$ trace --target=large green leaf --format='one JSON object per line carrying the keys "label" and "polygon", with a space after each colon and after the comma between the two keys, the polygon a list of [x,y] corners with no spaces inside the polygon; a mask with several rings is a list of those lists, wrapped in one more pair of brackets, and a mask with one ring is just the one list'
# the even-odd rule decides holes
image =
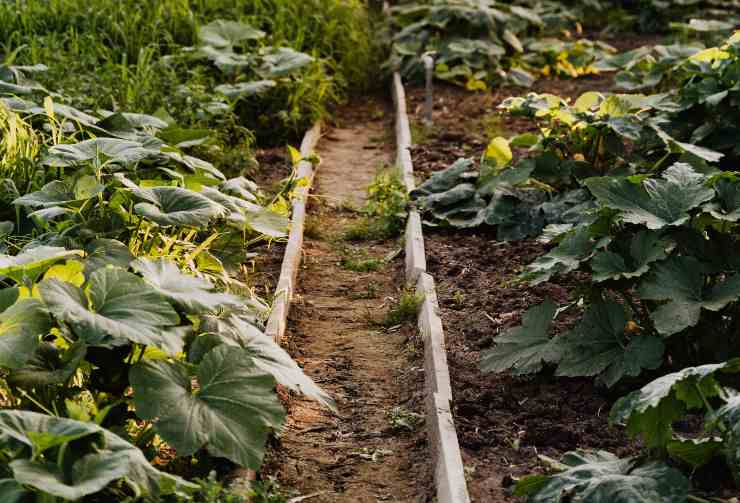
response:
{"label": "large green leaf", "polygon": [[[720,446],[732,473],[736,483],[740,483],[740,395],[736,395],[729,398],[726,403],[715,411],[709,414],[707,418],[707,429],[722,432],[723,436],[723,442]],[[708,442],[709,444],[705,450],[707,450],[713,445]]]}
{"label": "large green leaf", "polygon": [[[665,259],[675,246],[675,242],[656,233],[644,230],[634,235],[627,250],[619,250],[623,253],[605,250],[596,253],[590,261],[590,265],[593,271],[593,280],[598,282],[623,278],[633,278],[641,276],[649,270],[652,263]],[[615,242],[616,247],[625,248],[620,242]]]}
{"label": "large green leaf", "polygon": [[706,177],[695,172],[688,164],[677,163],[666,170],[660,179],[648,179],[643,181],[641,186],[626,178],[612,177],[602,177],[586,179],[585,183],[589,189],[604,206],[621,211],[623,220],[630,223],[645,225],[650,229],[660,229],[667,226],[678,226],[688,221],[690,210],[711,199],[714,195],[714,191],[705,185]]}
{"label": "large green leaf", "polygon": [[85,262],[85,271],[88,275],[98,269],[109,265],[126,269],[134,258],[126,245],[119,241],[112,239],[100,238],[92,241],[84,248],[87,255]]}
{"label": "large green leaf", "polygon": [[202,44],[210,45],[217,48],[230,48],[242,41],[247,40],[256,40],[264,37],[265,33],[253,27],[248,24],[229,20],[218,19],[201,27],[198,32],[198,36]]}
{"label": "large green leaf", "polygon": [[73,463],[67,470],[63,471],[54,464],[24,459],[12,461],[9,465],[13,472],[15,480],[22,484],[33,487],[46,493],[68,500],[77,500],[87,495],[95,493],[103,489],[111,482],[122,478],[129,472],[129,458],[126,452],[113,453],[105,450],[99,453],[85,455]]}
{"label": "large green leaf", "polygon": [[130,341],[146,345],[154,345],[172,354],[182,351],[183,341],[177,334],[168,332],[167,328],[179,324],[179,316],[162,295],[137,276],[124,270],[110,267],[99,269],[91,274],[83,288],[52,279],[41,282],[39,288],[43,301],[55,317],[69,324],[78,337],[91,345],[124,344]]}
{"label": "large green leaf", "polygon": [[245,82],[234,84],[224,84],[216,86],[214,90],[221,93],[231,99],[241,98],[261,94],[275,87],[278,83],[273,80],[258,80],[260,81]]}
{"label": "large green leaf", "polygon": [[666,375],[619,399],[614,405],[610,413],[610,422],[626,425],[629,433],[633,435],[642,435],[649,447],[664,447],[671,438],[672,424],[683,416],[687,409],[699,409],[704,407],[704,400],[720,395],[722,390],[714,375],[717,371],[732,372],[740,371],[740,360],[737,359],[722,363],[691,367]]}
{"label": "large green leaf", "polygon": [[688,500],[689,480],[678,470],[658,462],[651,462],[641,465],[632,459],[621,459],[605,451],[577,451],[566,454],[561,462],[569,468],[562,472],[552,476],[533,494],[528,497],[528,503],[565,503],[570,502],[591,503],[682,503]]}
{"label": "large green leaf", "polygon": [[225,193],[240,197],[245,200],[255,202],[257,201],[257,196],[255,195],[258,191],[258,187],[256,183],[241,176],[239,177],[231,178],[222,183],[219,188]]}
{"label": "large green leaf", "polygon": [[624,333],[629,318],[623,306],[612,301],[606,301],[591,305],[578,325],[571,331],[558,339],[562,347],[563,357],[557,368],[557,375],[570,377],[599,375],[607,386],[611,386],[626,376],[638,376],[643,369],[654,369],[661,365],[664,348],[661,338],[648,336],[638,336],[628,339]]}
{"label": "large green leaf", "polygon": [[134,190],[134,194],[138,197],[146,200],[147,202],[138,203],[133,207],[137,213],[162,226],[179,226],[202,227],[208,224],[212,219],[225,214],[225,208],[197,192],[178,187],[154,187],[150,189],[139,188]]}
{"label": "large green leaf", "polygon": [[274,211],[265,208],[261,208],[257,211],[253,212],[249,211],[245,211],[243,225],[251,229],[256,232],[272,238],[277,238],[286,237],[288,233],[289,221],[288,217]]}
{"label": "large green leaf", "polygon": [[541,232],[545,225],[545,219],[543,213],[529,203],[516,196],[505,193],[497,190],[483,213],[485,224],[497,226],[497,238],[502,241],[517,240],[537,235]]}
{"label": "large green leaf", "polygon": [[545,255],[538,258],[527,267],[527,271],[521,275],[522,279],[534,285],[547,281],[552,277],[559,274],[566,274],[577,269],[581,263],[591,257],[597,244],[592,238],[591,233],[588,227],[582,227],[568,234],[555,248]]}
{"label": "large green leaf", "polygon": [[0,501],[7,503],[21,503],[26,499],[27,493],[26,489],[23,486],[13,479],[0,479]]}
{"label": "large green leaf", "polygon": [[248,67],[253,67],[256,63],[256,55],[253,53],[235,53],[231,47],[215,47],[210,45],[206,45],[199,48],[198,53],[204,56],[213,62],[218,68],[227,73],[234,73],[235,70]]}
{"label": "large green leaf", "polygon": [[32,283],[47,269],[60,260],[75,256],[79,256],[83,253],[78,250],[68,250],[62,247],[42,246],[38,246],[23,251],[17,255],[13,256],[7,255],[0,255],[0,276],[7,276],[17,283],[22,283],[25,281]]}
{"label": "large green leaf", "polygon": [[651,272],[643,281],[639,289],[640,296],[645,300],[668,301],[650,312],[651,316],[659,333],[666,336],[674,334],[697,324],[703,309],[718,311],[740,298],[740,274],[729,276],[719,283],[709,288],[705,287],[705,278],[703,264],[691,256],[674,256],[663,262],[656,264]]}
{"label": "large green leaf", "polygon": [[11,466],[17,479],[26,484],[67,499],[78,499],[82,496],[72,495],[71,491],[89,490],[94,493],[102,478],[110,481],[124,477],[136,486],[141,493],[155,498],[160,494],[168,494],[183,489],[192,489],[197,487],[177,477],[161,472],[152,466],[140,450],[122,438],[94,423],[50,416],[28,411],[2,410],[0,414],[0,443],[14,442],[18,445],[25,445],[34,453],[54,448],[73,440],[85,439],[91,443],[90,448],[98,453],[80,464],[74,463],[72,473],[59,473],[56,467],[49,467],[28,458],[16,460]]}
{"label": "large green leaf", "polygon": [[736,222],[740,219],[740,184],[732,182],[724,178],[720,178],[715,184],[714,188],[717,194],[716,199],[705,204],[702,208],[717,219]]}
{"label": "large green leaf", "polygon": [[51,321],[45,307],[37,299],[22,299],[0,314],[0,366],[11,368],[21,368],[33,354],[38,346],[41,338],[47,334],[51,327]]}
{"label": "large green leaf", "polygon": [[275,379],[256,366],[248,352],[237,348],[221,345],[209,352],[198,365],[196,389],[187,366],[179,362],[149,362],[138,364],[132,368],[129,375],[134,391],[134,402],[138,417],[154,421],[157,432],[183,457],[205,446],[212,455],[225,457],[242,466],[257,469],[261,463],[269,428],[279,429],[282,425],[285,413],[274,391]]}
{"label": "large green leaf", "polygon": [[131,267],[137,272],[159,293],[187,311],[193,313],[213,312],[217,310],[239,305],[244,303],[243,299],[229,294],[212,292],[214,286],[208,279],[195,277],[181,272],[178,266],[173,262],[164,258],[155,259],[139,258],[132,263]]}
{"label": "large green leaf", "polygon": [[543,363],[557,363],[562,356],[558,339],[549,338],[549,329],[557,310],[555,303],[549,298],[542,303],[527,310],[522,319],[522,325],[508,330],[495,338],[496,346],[483,352],[481,356],[481,368],[483,372],[502,372],[510,369],[517,375],[535,373],[542,369]]}
{"label": "large green leaf", "polygon": [[444,170],[435,172],[423,183],[409,194],[412,198],[446,191],[467,180],[470,179],[470,175],[474,169],[474,165],[472,159],[459,159],[450,166]]}
{"label": "large green leaf", "polygon": [[303,371],[282,347],[251,324],[235,316],[231,316],[223,320],[218,320],[205,328],[214,331],[222,342],[243,348],[250,354],[253,361],[258,368],[273,375],[278,383],[307,396],[336,411],[334,400],[310,378]]}
{"label": "large green leaf", "polygon": [[14,200],[13,204],[21,206],[27,206],[35,208],[48,208],[56,206],[82,202],[95,196],[103,192],[105,188],[102,184],[98,183],[94,176],[83,176],[71,183],[64,181],[55,180],[45,185],[38,191],[26,194]]}
{"label": "large green leaf", "polygon": [[26,446],[31,450],[33,457],[37,457],[49,449],[60,446],[65,443],[82,438],[100,431],[100,427],[95,424],[70,420],[61,420],[57,417],[26,411],[0,411],[0,432],[6,437]]}
{"label": "large green leaf", "polygon": [[25,363],[23,367],[15,369],[6,377],[7,381],[11,386],[30,389],[67,383],[74,374],[86,356],[87,347],[83,342],[77,341],[61,353],[52,343],[42,342],[33,354]]}
{"label": "large green leaf", "polygon": [[46,165],[66,167],[100,158],[105,161],[109,161],[124,165],[134,164],[145,159],[160,156],[160,146],[148,146],[139,142],[113,138],[96,138],[73,144],[59,144],[50,148],[44,161]]}
{"label": "large green leaf", "polygon": [[312,63],[314,58],[304,53],[296,51],[288,47],[279,47],[275,48],[269,47],[261,50],[260,53],[263,61],[261,66],[256,70],[261,76],[268,79],[286,76]]}

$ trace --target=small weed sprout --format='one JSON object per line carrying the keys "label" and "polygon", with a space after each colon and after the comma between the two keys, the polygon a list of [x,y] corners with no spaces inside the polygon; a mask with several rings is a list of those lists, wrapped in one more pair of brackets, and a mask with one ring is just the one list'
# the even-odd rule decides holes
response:
{"label": "small weed sprout", "polygon": [[423,415],[413,412],[402,406],[396,406],[387,412],[386,416],[393,430],[413,432],[423,423],[424,419]]}
{"label": "small weed sprout", "polygon": [[410,289],[402,291],[397,305],[391,308],[386,315],[383,325],[387,327],[392,327],[400,325],[407,322],[412,322],[416,319],[419,308],[424,299],[422,295],[416,293]]}
{"label": "small weed sprout", "polygon": [[321,218],[319,217],[310,216],[306,220],[304,226],[304,234],[307,238],[315,240],[322,241],[326,240],[326,235],[322,226]]}
{"label": "small weed sprout", "polygon": [[372,258],[355,258],[348,256],[344,256],[341,261],[341,266],[351,271],[358,272],[373,272],[378,270],[382,267],[384,263],[382,259]]}
{"label": "small weed sprout", "polygon": [[401,234],[405,225],[407,197],[405,188],[398,175],[387,170],[378,174],[368,188],[368,200],[361,212],[364,216],[358,223],[350,227],[345,233],[345,239],[352,241],[371,240],[383,240],[392,238]]}
{"label": "small weed sprout", "polygon": [[452,296],[452,299],[453,305],[456,309],[460,309],[464,308],[465,296],[462,290],[456,290]]}

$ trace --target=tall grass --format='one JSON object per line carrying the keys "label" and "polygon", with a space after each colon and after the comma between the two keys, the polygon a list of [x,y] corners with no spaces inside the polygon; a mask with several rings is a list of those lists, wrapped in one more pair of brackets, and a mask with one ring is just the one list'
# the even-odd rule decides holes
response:
{"label": "tall grass", "polygon": [[325,72],[317,110],[303,108],[298,112],[316,115],[327,102],[341,98],[348,89],[367,82],[373,56],[366,10],[360,0],[2,0],[0,4],[0,55],[16,54],[16,62],[22,64],[46,63],[51,69],[42,79],[44,83],[65,94],[78,97],[78,103],[89,107],[118,108],[134,111],[152,112],[162,105],[178,84],[192,79],[189,72],[167,65],[163,57],[195,44],[199,26],[220,17],[247,22],[271,34],[266,43],[293,47],[321,59]]}

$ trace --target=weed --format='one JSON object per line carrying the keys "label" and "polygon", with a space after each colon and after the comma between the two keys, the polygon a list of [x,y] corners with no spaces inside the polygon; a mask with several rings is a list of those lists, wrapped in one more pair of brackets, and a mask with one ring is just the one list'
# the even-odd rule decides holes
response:
{"label": "weed", "polygon": [[326,239],[326,235],[322,226],[321,217],[318,218],[313,216],[309,216],[305,222],[304,230],[304,234],[307,238],[322,241]]}
{"label": "weed", "polygon": [[356,272],[373,272],[379,270],[384,265],[384,261],[382,259],[362,257],[357,258],[346,255],[342,257],[340,264],[344,268]]}
{"label": "weed", "polygon": [[420,122],[416,121],[410,121],[410,129],[412,140],[413,145],[423,145],[429,142],[431,138],[433,132],[433,128]]}
{"label": "weed", "polygon": [[413,412],[402,406],[396,406],[386,413],[386,417],[390,424],[393,430],[413,432],[423,423],[424,419],[423,415]]}
{"label": "weed", "polygon": [[491,113],[484,116],[480,121],[480,126],[487,137],[492,138],[499,137],[497,136],[508,137],[512,135],[510,133],[507,129],[503,118],[500,113]]}
{"label": "weed", "polygon": [[362,211],[364,217],[345,231],[344,238],[350,241],[375,240],[383,240],[392,238],[401,234],[405,225],[407,196],[405,188],[397,174],[386,169],[378,174],[368,188],[368,200]]}
{"label": "weed", "polygon": [[350,298],[354,300],[363,299],[373,299],[379,297],[380,286],[375,281],[370,281],[365,284],[365,290],[354,292],[350,294]]}
{"label": "weed", "polygon": [[382,324],[386,327],[391,327],[403,324],[403,323],[412,322],[416,319],[419,308],[424,299],[422,295],[417,293],[412,289],[407,289],[402,291],[397,304],[389,310]]}
{"label": "weed", "polygon": [[224,486],[222,482],[217,479],[216,470],[210,472],[206,479],[195,479],[194,482],[199,486],[195,493],[192,500],[199,503],[246,503],[246,497],[237,494]]}
{"label": "weed", "polygon": [[452,296],[452,300],[454,308],[457,309],[461,309],[464,307],[465,297],[464,292],[460,290],[456,290]]}
{"label": "weed", "polygon": [[281,487],[276,478],[272,477],[258,481],[251,484],[250,501],[254,503],[286,503],[288,500],[285,490]]}

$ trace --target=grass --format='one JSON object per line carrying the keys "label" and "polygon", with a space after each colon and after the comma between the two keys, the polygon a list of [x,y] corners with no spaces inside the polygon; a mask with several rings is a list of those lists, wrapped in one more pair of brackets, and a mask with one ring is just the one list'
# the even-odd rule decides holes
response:
{"label": "grass", "polygon": [[404,289],[401,293],[397,303],[387,313],[382,323],[384,327],[392,327],[404,324],[410,322],[415,322],[419,309],[424,299],[422,295],[417,293],[412,289]]}
{"label": "grass", "polygon": [[431,136],[433,131],[433,127],[431,127],[419,121],[410,121],[410,129],[412,140],[412,144],[417,145],[423,145],[427,143],[431,140]]}
{"label": "grass", "polygon": [[[199,26],[219,18],[246,22],[268,33],[263,45],[286,46],[311,54],[318,60],[303,76],[261,98],[255,114],[252,106],[238,111],[236,122],[215,124],[232,144],[244,142],[245,136],[240,127],[268,129],[261,140],[278,139],[299,135],[306,125],[327,114],[328,107],[341,100],[352,89],[365,86],[377,55],[370,34],[370,21],[361,0],[137,0],[25,0],[0,3],[0,55],[6,64],[28,65],[41,63],[50,66],[48,71],[36,77],[43,85],[65,97],[65,102],[80,108],[150,113],[164,108],[182,125],[202,125],[203,105],[213,98],[213,79],[208,71],[177,61],[183,48],[196,45]],[[278,138],[271,129],[274,124],[280,125]],[[266,115],[268,109],[277,113]]]}
{"label": "grass", "polygon": [[322,221],[320,216],[309,215],[305,222],[304,227],[304,234],[306,238],[322,241],[326,240],[327,238]]}
{"label": "grass", "polygon": [[385,260],[367,256],[366,252],[355,250],[343,250],[340,265],[344,268],[351,271],[364,273],[369,272],[374,272],[382,268],[385,264]]}
{"label": "grass", "polygon": [[362,217],[345,231],[343,236],[346,241],[385,240],[399,236],[403,232],[405,224],[407,197],[405,188],[397,174],[385,168],[374,179],[368,188],[368,197],[366,205],[361,211]]}

